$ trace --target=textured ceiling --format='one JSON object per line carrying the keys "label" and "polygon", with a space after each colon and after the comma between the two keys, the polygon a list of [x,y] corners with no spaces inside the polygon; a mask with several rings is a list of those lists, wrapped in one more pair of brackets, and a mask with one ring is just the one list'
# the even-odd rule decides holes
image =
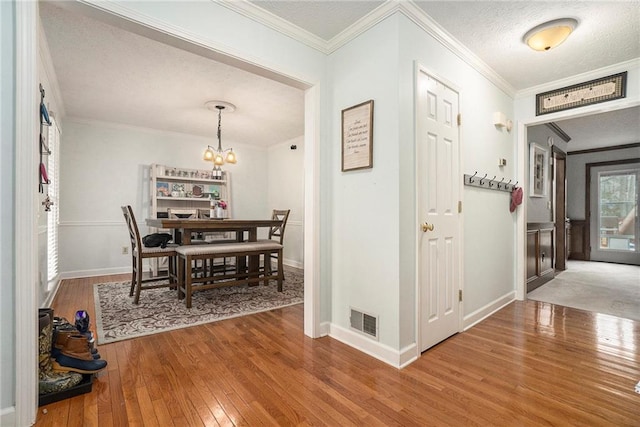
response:
{"label": "textured ceiling", "polygon": [[[526,1],[487,2],[483,1],[418,1],[414,2],[459,41],[478,56],[517,90],[521,90],[640,57],[640,1],[556,1],[552,2]],[[534,51],[522,42],[523,35],[535,26],[548,21],[566,17],[578,19],[578,27],[563,44],[547,52]]]}
{"label": "textured ceiling", "polygon": [[73,117],[125,124],[210,137],[215,140],[217,129],[217,114],[203,106],[207,100],[221,100],[235,104],[236,111],[222,116],[223,140],[265,146],[285,141],[304,134],[304,95],[303,91],[150,39],[46,3],[40,3],[40,13],[67,115]]}
{"label": "textured ceiling", "polygon": [[[213,99],[231,102],[237,106],[237,112],[223,116],[223,138],[228,141],[267,146],[303,134],[303,94],[300,90],[124,30],[76,13],[73,8],[41,2],[41,18],[59,82],[66,112],[70,116],[214,137],[216,125],[215,115],[204,107],[204,102]],[[443,29],[473,52],[517,91],[640,57],[640,0],[614,2],[580,1],[532,2],[520,1],[415,1],[416,5],[432,17]],[[261,8],[329,42],[384,2],[378,1],[331,1],[313,0],[297,1],[253,0],[250,4]],[[594,145],[609,145],[614,140],[620,143],[638,142],[638,108],[627,112],[610,113],[584,133],[580,130],[592,122],[587,118],[576,119],[581,127],[573,127],[571,121],[559,123],[576,142],[570,144],[570,151]],[[544,21],[567,16],[579,20],[577,29],[566,42],[550,52],[533,52],[521,42],[522,35],[532,27]],[[622,130],[623,125],[632,129]]]}

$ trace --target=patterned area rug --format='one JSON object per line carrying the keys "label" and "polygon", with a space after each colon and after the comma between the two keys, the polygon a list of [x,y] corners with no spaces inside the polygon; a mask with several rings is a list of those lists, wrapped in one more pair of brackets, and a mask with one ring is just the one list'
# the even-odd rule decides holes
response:
{"label": "patterned area rug", "polygon": [[183,300],[177,300],[177,291],[165,288],[146,290],[141,293],[139,305],[133,304],[133,298],[129,297],[130,281],[94,284],[94,291],[97,335],[97,343],[105,344],[226,319],[303,303],[303,270],[285,267],[285,275],[286,279],[283,283],[283,292],[278,292],[275,280],[267,286],[262,285],[250,287],[246,285],[234,286],[195,292],[192,298],[192,309],[187,309]]}

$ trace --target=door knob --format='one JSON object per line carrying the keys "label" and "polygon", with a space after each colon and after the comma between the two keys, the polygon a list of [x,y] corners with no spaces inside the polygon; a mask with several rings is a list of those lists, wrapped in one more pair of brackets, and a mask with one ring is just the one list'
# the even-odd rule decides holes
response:
{"label": "door knob", "polygon": [[434,230],[434,226],[433,224],[429,224],[425,222],[425,223],[422,224],[422,230],[423,232],[432,231]]}

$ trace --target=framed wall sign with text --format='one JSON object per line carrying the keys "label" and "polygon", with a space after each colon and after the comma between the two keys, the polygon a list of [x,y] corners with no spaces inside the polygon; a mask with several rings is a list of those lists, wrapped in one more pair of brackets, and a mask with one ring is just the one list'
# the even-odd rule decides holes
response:
{"label": "framed wall sign with text", "polygon": [[369,168],[373,167],[372,161],[373,129],[373,117],[374,101],[370,100],[355,106],[342,110],[342,172],[346,171]]}
{"label": "framed wall sign with text", "polygon": [[626,85],[627,71],[621,73],[558,89],[536,95],[536,115],[541,115],[608,101],[626,97]]}

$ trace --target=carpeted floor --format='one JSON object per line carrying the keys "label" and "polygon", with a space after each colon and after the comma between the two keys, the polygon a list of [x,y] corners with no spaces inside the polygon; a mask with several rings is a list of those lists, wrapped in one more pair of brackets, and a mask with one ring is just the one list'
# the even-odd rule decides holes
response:
{"label": "carpeted floor", "polygon": [[567,270],[557,274],[555,278],[527,295],[529,299],[600,313],[607,314],[640,321],[640,267],[636,266],[584,261],[569,261]]}
{"label": "carpeted floor", "polygon": [[274,280],[267,286],[234,286],[197,292],[193,294],[192,309],[187,309],[183,300],[177,300],[177,291],[164,288],[142,291],[139,305],[133,304],[133,298],[129,297],[130,281],[94,284],[94,294],[96,317],[97,338],[98,344],[104,344],[225,319],[298,304],[303,302],[303,270],[285,267],[285,275],[286,279],[283,283],[283,292],[277,292],[277,286]]}

